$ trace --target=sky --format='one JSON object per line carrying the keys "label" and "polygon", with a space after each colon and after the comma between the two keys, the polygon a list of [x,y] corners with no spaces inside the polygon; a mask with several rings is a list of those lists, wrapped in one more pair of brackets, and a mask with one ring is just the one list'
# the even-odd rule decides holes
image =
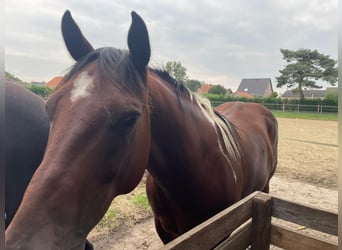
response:
{"label": "sky", "polygon": [[243,78],[271,78],[274,90],[281,93],[285,90],[276,88],[276,77],[280,75],[279,70],[283,69],[286,64],[280,52],[280,48],[295,50],[301,48],[316,50],[337,60],[338,22],[338,0],[242,0],[238,1],[226,0],[219,1],[199,0],[193,1],[171,0],[151,0],[147,1],[131,0],[120,1],[102,0],[93,1],[85,0],[7,0],[5,4],[5,70],[25,81],[48,81],[55,76],[66,74],[74,62],[66,50],[61,34],[61,17],[66,9],[70,10],[73,17],[90,43],[96,48],[109,46],[127,50],[127,35],[131,20],[130,14],[133,9],[144,19],[149,33],[152,53],[150,67],[162,67],[169,61],[179,61],[187,70],[188,78],[214,84],[220,84],[235,91]]}

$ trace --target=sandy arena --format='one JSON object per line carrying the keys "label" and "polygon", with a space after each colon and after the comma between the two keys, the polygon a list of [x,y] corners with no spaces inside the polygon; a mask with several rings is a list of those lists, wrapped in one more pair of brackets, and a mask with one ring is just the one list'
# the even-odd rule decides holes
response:
{"label": "sandy arena", "polygon": [[[271,193],[289,200],[313,205],[313,206],[330,210],[337,211],[338,198],[337,187],[337,146],[338,130],[336,121],[326,121],[282,118],[278,118],[279,127],[278,168],[275,175],[271,181],[270,192]],[[131,205],[128,201],[129,197],[137,193],[144,192],[144,186],[143,182],[130,194],[118,197],[113,203],[111,208],[115,208],[115,223],[112,225],[99,225],[90,233],[89,238],[94,245],[95,249],[104,249],[108,250],[119,249],[158,249],[163,246],[155,231],[151,211],[139,209]]]}

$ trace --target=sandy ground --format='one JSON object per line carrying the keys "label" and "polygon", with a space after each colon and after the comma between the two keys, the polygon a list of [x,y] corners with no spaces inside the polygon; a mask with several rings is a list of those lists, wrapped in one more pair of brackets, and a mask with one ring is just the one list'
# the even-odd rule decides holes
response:
{"label": "sandy ground", "polygon": [[[163,245],[155,231],[153,218],[148,218],[135,225],[129,226],[122,226],[120,229],[113,231],[106,236],[102,235],[101,239],[97,237],[90,237],[89,239],[93,242],[95,249],[100,249],[117,250],[121,249],[125,250],[140,249],[146,249],[153,250],[160,249]],[[338,191],[319,187],[301,182],[286,179],[279,177],[273,177],[270,187],[271,193],[281,197],[292,201],[296,201],[301,203],[310,204],[320,208],[337,211],[338,197]]]}
{"label": "sandy ground", "polygon": [[[312,205],[316,207],[331,210],[337,212],[338,197],[337,188],[337,122],[293,119],[284,119],[278,119],[279,125],[279,160],[278,169],[270,184],[270,193],[289,200]],[[89,235],[89,239],[93,242],[95,249],[106,249],[110,250],[117,249],[158,249],[163,246],[155,231],[153,221],[152,215],[150,211],[143,212],[134,210],[126,212],[132,215],[130,219],[127,215],[124,220],[120,222],[111,229],[102,230],[101,228],[95,230]],[[119,197],[118,202],[120,207],[131,209],[125,202],[125,197]],[[142,183],[137,190],[143,190],[143,184]]]}
{"label": "sandy ground", "polygon": [[294,119],[278,118],[279,130],[278,159],[277,175],[291,179],[300,180],[305,182],[323,187],[337,189],[337,157],[338,130],[336,121],[324,121],[314,120]]}

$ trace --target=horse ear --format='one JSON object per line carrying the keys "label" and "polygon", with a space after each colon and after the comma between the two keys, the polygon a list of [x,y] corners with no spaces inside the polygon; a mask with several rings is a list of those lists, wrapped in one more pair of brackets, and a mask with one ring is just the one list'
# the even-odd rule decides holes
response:
{"label": "horse ear", "polygon": [[82,57],[94,50],[90,43],[87,40],[83,35],[81,31],[78,26],[73,19],[69,10],[66,10],[62,18],[62,33],[65,44],[71,56],[77,61]]}
{"label": "horse ear", "polygon": [[128,35],[128,45],[133,61],[134,65],[141,71],[145,71],[149,61],[150,57],[150,48],[149,37],[147,29],[145,24],[142,18],[138,14],[133,11],[131,14],[132,18],[132,23]]}

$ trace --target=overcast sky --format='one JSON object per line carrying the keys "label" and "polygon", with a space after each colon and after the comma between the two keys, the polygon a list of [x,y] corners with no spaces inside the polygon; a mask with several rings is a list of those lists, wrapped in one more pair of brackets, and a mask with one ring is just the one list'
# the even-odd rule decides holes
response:
{"label": "overcast sky", "polygon": [[187,69],[187,73],[190,78],[214,84],[220,84],[235,91],[242,78],[271,78],[275,91],[283,91],[276,88],[276,77],[285,64],[279,49],[284,48],[294,50],[301,48],[314,49],[337,60],[338,0],[242,0],[238,1],[226,0],[219,1],[199,0],[193,1],[171,0],[152,0],[148,1],[132,0],[119,1],[101,0],[94,1],[84,0],[7,0],[5,4],[5,70],[26,81],[48,81],[55,76],[65,74],[73,62],[65,48],[60,29],[61,18],[65,10],[69,9],[83,32],[94,48],[109,46],[126,49],[126,39],[131,20],[130,13],[133,9],[145,20],[150,36],[152,55],[150,66],[163,66],[168,61],[180,61]]}

